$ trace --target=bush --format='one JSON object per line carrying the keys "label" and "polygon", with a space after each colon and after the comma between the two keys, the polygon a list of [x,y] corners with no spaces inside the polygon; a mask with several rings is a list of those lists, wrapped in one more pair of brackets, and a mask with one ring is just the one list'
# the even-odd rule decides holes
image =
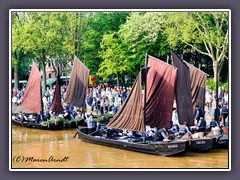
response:
{"label": "bush", "polygon": [[99,117],[101,118],[94,119],[95,122],[99,121],[101,123],[105,123],[109,121],[113,116],[112,114],[108,114],[106,115]]}
{"label": "bush", "polygon": [[229,83],[227,82],[223,83],[221,82],[220,81],[219,86],[223,86],[227,93],[229,92]]}
{"label": "bush", "polygon": [[207,78],[206,80],[206,84],[211,91],[215,91],[216,93],[216,88],[214,80],[214,78]]}
{"label": "bush", "polygon": [[73,121],[78,121],[76,122],[84,121],[84,119],[80,117],[79,117],[75,119],[70,120]]}
{"label": "bush", "polygon": [[[207,77],[206,84],[210,90],[217,92],[216,91],[216,86],[214,80],[214,78],[208,78]],[[229,88],[228,87],[228,82],[226,82],[224,83],[219,81],[218,86],[221,87],[223,86],[226,91],[228,92]]]}
{"label": "bush", "polygon": [[63,124],[65,120],[64,118],[59,117],[56,117],[52,118],[53,119],[47,121],[47,125],[48,123],[51,127],[51,125],[56,125],[63,126]]}
{"label": "bush", "polygon": [[64,123],[64,127],[71,127],[71,121],[65,120]]}
{"label": "bush", "polygon": [[42,121],[41,124],[43,126],[47,126],[48,125],[47,121]]}

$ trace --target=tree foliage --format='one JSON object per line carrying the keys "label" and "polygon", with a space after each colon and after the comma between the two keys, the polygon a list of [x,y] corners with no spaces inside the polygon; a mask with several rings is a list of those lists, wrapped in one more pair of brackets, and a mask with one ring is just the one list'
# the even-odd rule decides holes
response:
{"label": "tree foliage", "polygon": [[98,75],[102,77],[106,78],[110,76],[117,76],[117,79],[120,75],[123,80],[123,75],[126,74],[127,70],[128,70],[134,67],[129,66],[131,65],[127,59],[125,59],[125,53],[124,48],[121,43],[121,40],[118,38],[117,33],[113,33],[109,34],[105,34],[100,45],[101,50],[99,54],[99,55],[103,60],[103,61],[100,65],[99,70],[97,74]]}
{"label": "tree foliage", "polygon": [[[213,67],[211,71],[216,75],[215,69],[217,61],[220,70],[228,60],[228,12],[126,12],[12,12],[12,67],[14,70],[14,76],[16,83],[18,80],[18,76],[27,72],[22,69],[27,69],[32,60],[37,61],[41,66],[45,79],[45,67],[46,63],[51,62],[56,70],[57,61],[60,65],[60,73],[66,72],[70,73],[70,65],[75,54],[90,70],[91,74],[97,74],[104,78],[116,76],[123,80],[125,76],[132,77],[136,77],[140,68],[145,64],[145,53],[159,58],[165,61],[170,53],[170,47],[181,54],[187,51],[191,54],[194,49],[194,56],[189,57],[196,64],[204,64],[209,67]],[[226,80],[226,73],[221,73],[225,77],[220,79]],[[222,71],[227,72],[225,66]]]}
{"label": "tree foliage", "polygon": [[173,47],[177,47],[177,44],[183,43],[200,53],[211,58],[213,65],[214,76],[216,77],[216,67],[218,62],[220,70],[224,61],[228,56],[228,12],[181,12],[181,16],[179,12],[173,12],[171,13],[167,13],[164,15],[165,19],[164,25],[164,29],[163,33],[167,35],[167,40],[169,44]]}

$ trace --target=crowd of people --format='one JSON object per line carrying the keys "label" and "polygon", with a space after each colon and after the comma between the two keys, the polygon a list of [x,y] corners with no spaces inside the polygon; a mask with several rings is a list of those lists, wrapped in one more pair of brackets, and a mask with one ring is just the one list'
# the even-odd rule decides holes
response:
{"label": "crowd of people", "polygon": [[[131,89],[131,88],[122,87],[116,88],[118,87],[107,87],[103,84],[99,84],[98,86],[94,87],[88,87],[86,94],[86,104],[90,107],[91,114],[95,113],[100,115],[109,114],[107,113],[115,114],[119,108],[125,100]],[[43,94],[42,100],[43,104],[43,110],[40,116],[42,120],[48,120],[56,116],[65,118],[65,119],[69,120],[77,118],[82,118],[86,119],[87,118],[84,112],[86,109],[82,109],[74,106],[68,103],[64,103],[64,99],[66,94],[67,86],[63,85],[61,88],[61,97],[64,110],[61,114],[56,114],[50,110],[50,107],[54,96],[55,86],[51,87],[47,87]],[[12,89],[12,105],[19,106],[24,94],[25,88],[19,90]]]}
{"label": "crowd of people", "polygon": [[114,115],[122,104],[123,104],[131,89],[132,88],[119,87],[121,88],[113,87],[104,87],[106,86],[100,84],[96,87],[90,88],[88,88],[87,95],[87,103],[90,107],[91,112],[96,111],[97,114],[101,114],[102,115],[112,111],[112,112]]}
{"label": "crowd of people", "polygon": [[[183,124],[179,124],[177,110],[178,109],[174,108],[172,114],[172,124],[171,128],[164,127],[160,128],[154,128],[146,127],[146,134],[147,138],[152,138],[155,140],[163,140],[161,139],[169,140],[169,134],[176,134],[180,136],[180,137],[187,133],[191,135],[196,132],[205,132],[210,130],[214,127],[219,127],[228,125],[226,123],[228,119],[228,95],[226,91],[223,87],[220,87],[218,96],[219,100],[219,112],[215,111],[216,104],[216,100],[217,96],[214,92],[207,88],[205,98],[206,106],[205,111],[198,106],[196,106],[196,110],[194,114],[195,128],[191,129],[185,121]],[[101,115],[110,113],[115,114],[119,108],[123,104],[131,89],[132,88],[120,87],[121,88],[113,87],[107,87],[100,83],[97,87],[88,87],[86,94],[86,104],[89,106],[90,112],[87,116],[84,112],[70,104],[64,104],[64,112],[57,115],[57,116],[62,117],[68,120],[79,118],[84,118],[87,125],[89,129],[89,134],[100,127],[93,122],[94,113]],[[43,95],[43,109],[42,120],[47,120],[52,118],[56,116],[53,112],[50,111],[50,107],[53,97],[55,89],[55,85],[54,87],[47,88]],[[12,101],[13,105],[20,105],[25,90],[24,88],[20,90],[12,89]],[[137,132],[129,131],[125,132],[121,131],[129,136],[142,136],[142,134]],[[62,103],[66,93],[67,86],[63,85],[61,87],[61,91]],[[206,114],[212,118],[211,122],[208,124],[205,119]],[[119,134],[119,130],[110,129],[108,132],[109,137],[116,130]],[[27,117],[22,113],[20,113],[21,119],[25,119]],[[219,113],[218,119],[215,119],[217,113]],[[40,118],[37,119],[41,122]]]}
{"label": "crowd of people", "polygon": [[[228,107],[229,102],[228,101],[228,94],[224,87],[219,87],[218,92],[218,96],[216,95],[216,92],[215,92],[211,90],[207,87],[206,90],[205,98],[206,106],[206,114],[212,117],[216,117],[216,113],[218,115],[218,119],[215,119],[219,125],[226,126],[228,126],[228,116],[229,112]],[[216,108],[216,104],[217,96],[218,98],[218,108]],[[218,109],[218,111],[215,110]]]}

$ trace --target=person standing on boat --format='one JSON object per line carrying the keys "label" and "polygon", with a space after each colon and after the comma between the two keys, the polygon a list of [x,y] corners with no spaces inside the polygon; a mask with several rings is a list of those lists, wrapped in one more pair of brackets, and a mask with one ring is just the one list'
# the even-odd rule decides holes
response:
{"label": "person standing on boat", "polygon": [[43,106],[44,112],[47,108],[47,102],[48,100],[46,96],[44,95],[42,99],[43,103],[43,105],[44,107]]}
{"label": "person standing on boat", "polygon": [[172,119],[172,127],[175,127],[173,126],[177,127],[178,132],[179,130],[179,126],[180,126],[177,112],[176,108],[173,108]]}
{"label": "person standing on boat", "polygon": [[202,117],[200,117],[200,121],[199,119],[197,126],[198,132],[205,132],[206,130],[206,120]]}
{"label": "person standing on boat", "polygon": [[196,123],[197,125],[200,119],[200,117],[204,117],[204,113],[203,110],[198,106],[200,105],[196,105],[195,118],[196,122],[197,121]]}
{"label": "person standing on boat", "polygon": [[93,116],[91,115],[87,115],[87,117],[85,121],[87,124],[88,130],[88,134],[92,133],[95,127],[94,121],[93,120]]}
{"label": "person standing on boat", "polygon": [[49,108],[48,107],[45,113],[46,120],[50,120],[51,118],[51,116]]}

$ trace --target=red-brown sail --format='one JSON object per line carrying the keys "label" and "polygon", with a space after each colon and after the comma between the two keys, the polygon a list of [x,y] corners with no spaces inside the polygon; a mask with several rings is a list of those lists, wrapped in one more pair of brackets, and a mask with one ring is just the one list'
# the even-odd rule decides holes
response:
{"label": "red-brown sail", "polygon": [[177,107],[177,111],[179,120],[179,124],[183,124],[186,120],[188,125],[193,125],[194,123],[193,119],[192,98],[190,82],[190,74],[188,66],[181,60],[175,52],[171,50],[171,52],[173,59],[173,65],[178,68],[177,75],[176,87],[175,91]]}
{"label": "red-brown sail", "polygon": [[39,114],[40,114],[41,106],[41,96],[40,92],[41,84],[41,74],[38,69],[35,63],[33,62],[27,85],[25,91],[24,90],[24,95],[22,100],[20,106],[33,111]]}
{"label": "red-brown sail", "polygon": [[147,80],[147,88],[146,111],[146,125],[149,125],[151,127],[155,127],[159,128],[164,127],[171,127],[172,109],[173,109],[174,93],[175,85],[177,73],[177,69],[174,67],[158,59],[151,56],[149,56],[148,63],[149,71],[148,69]]}
{"label": "red-brown sail", "polygon": [[204,111],[205,96],[206,82],[207,74],[202,71],[194,66],[185,61],[183,62],[189,67],[190,73],[191,91],[192,96],[193,112],[195,112],[196,105],[199,105]]}
{"label": "red-brown sail", "polygon": [[60,82],[60,77],[58,74],[55,88],[53,99],[51,104],[50,109],[53,113],[54,111],[56,115],[63,112],[63,109],[61,99],[61,89],[59,84]]}
{"label": "red-brown sail", "polygon": [[142,91],[141,89],[142,85],[142,81],[141,74],[140,72],[137,78],[130,93],[126,99],[124,103],[114,116],[110,122],[106,125],[106,127],[111,128],[123,129],[127,130],[131,130],[140,132],[144,132],[143,110],[142,97]]}
{"label": "red-brown sail", "polygon": [[70,81],[67,90],[66,95],[64,101],[65,103],[69,103],[77,107],[83,107],[85,106],[86,92],[88,86],[88,82],[89,70],[75,55],[74,60],[73,67],[71,72]]}

